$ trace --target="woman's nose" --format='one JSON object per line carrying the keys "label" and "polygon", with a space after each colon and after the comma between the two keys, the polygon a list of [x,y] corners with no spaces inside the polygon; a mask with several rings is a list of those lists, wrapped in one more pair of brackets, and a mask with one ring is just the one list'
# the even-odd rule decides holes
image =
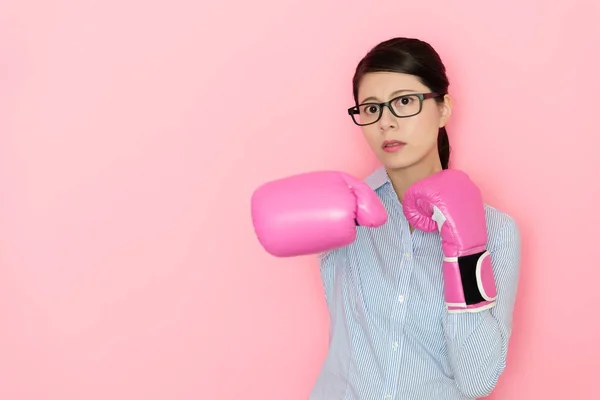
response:
{"label": "woman's nose", "polygon": [[385,131],[392,128],[395,128],[397,125],[396,117],[392,114],[391,110],[387,107],[383,107],[382,113],[381,117],[379,121],[379,126],[381,131]]}

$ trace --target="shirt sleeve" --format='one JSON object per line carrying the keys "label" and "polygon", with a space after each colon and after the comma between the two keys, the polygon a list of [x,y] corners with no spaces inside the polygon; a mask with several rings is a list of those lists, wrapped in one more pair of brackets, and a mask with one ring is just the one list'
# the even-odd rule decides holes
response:
{"label": "shirt sleeve", "polygon": [[520,235],[515,221],[511,218],[490,244],[489,250],[497,288],[497,298],[495,307],[481,312],[449,313],[445,315],[444,325],[449,358],[454,374],[455,381],[460,391],[468,397],[478,398],[487,396],[492,392],[505,368],[509,339],[511,335],[513,311],[517,292],[520,263]]}
{"label": "shirt sleeve", "polygon": [[324,290],[325,299],[329,305],[331,299],[334,281],[335,272],[334,267],[334,259],[335,251],[326,251],[317,254],[317,256],[320,272],[322,285]]}

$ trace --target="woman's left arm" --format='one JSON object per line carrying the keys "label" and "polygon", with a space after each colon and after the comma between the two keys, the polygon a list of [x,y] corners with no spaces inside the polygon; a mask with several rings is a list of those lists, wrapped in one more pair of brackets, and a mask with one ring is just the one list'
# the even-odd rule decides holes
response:
{"label": "woman's left arm", "polygon": [[448,312],[444,317],[444,328],[449,356],[456,384],[462,393],[471,398],[485,397],[492,391],[505,367],[508,343],[512,328],[512,318],[518,282],[520,254],[520,239],[517,226],[513,219],[505,215],[500,216],[500,221],[491,224],[499,223],[505,225],[488,233],[488,217],[480,190],[463,170],[447,169],[416,182],[405,193],[403,201],[404,214],[411,225],[418,229],[429,232],[436,230],[440,232],[443,255],[442,271],[444,284],[444,298]]}
{"label": "woman's left arm", "polygon": [[497,289],[496,303],[494,307],[481,311],[474,312],[448,313],[444,321],[448,353],[457,386],[461,392],[470,397],[485,397],[491,393],[505,368],[509,340],[512,329],[512,319],[518,283],[520,258],[520,236],[517,225],[513,219],[509,219],[505,226],[499,230],[495,237],[491,238],[489,251]]}

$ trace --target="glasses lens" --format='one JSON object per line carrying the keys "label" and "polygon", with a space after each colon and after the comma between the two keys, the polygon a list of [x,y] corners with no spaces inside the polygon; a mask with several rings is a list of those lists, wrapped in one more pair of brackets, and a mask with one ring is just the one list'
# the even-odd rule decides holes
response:
{"label": "glasses lens", "polygon": [[394,111],[398,116],[403,117],[407,117],[415,115],[419,113],[421,105],[420,98],[415,95],[406,95],[398,98],[392,101],[391,105]]}
{"label": "glasses lens", "polygon": [[358,108],[359,113],[353,115],[354,118],[357,124],[362,125],[366,125],[371,124],[375,122],[379,119],[380,115],[380,106],[377,104],[361,104]]}

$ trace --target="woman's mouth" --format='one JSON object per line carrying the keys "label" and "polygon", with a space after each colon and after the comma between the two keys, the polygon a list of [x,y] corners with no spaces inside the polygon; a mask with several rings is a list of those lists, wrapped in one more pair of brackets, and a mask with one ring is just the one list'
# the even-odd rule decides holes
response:
{"label": "woman's mouth", "polygon": [[394,152],[398,151],[403,148],[406,144],[407,143],[395,140],[385,140],[382,146],[382,149],[386,152]]}

